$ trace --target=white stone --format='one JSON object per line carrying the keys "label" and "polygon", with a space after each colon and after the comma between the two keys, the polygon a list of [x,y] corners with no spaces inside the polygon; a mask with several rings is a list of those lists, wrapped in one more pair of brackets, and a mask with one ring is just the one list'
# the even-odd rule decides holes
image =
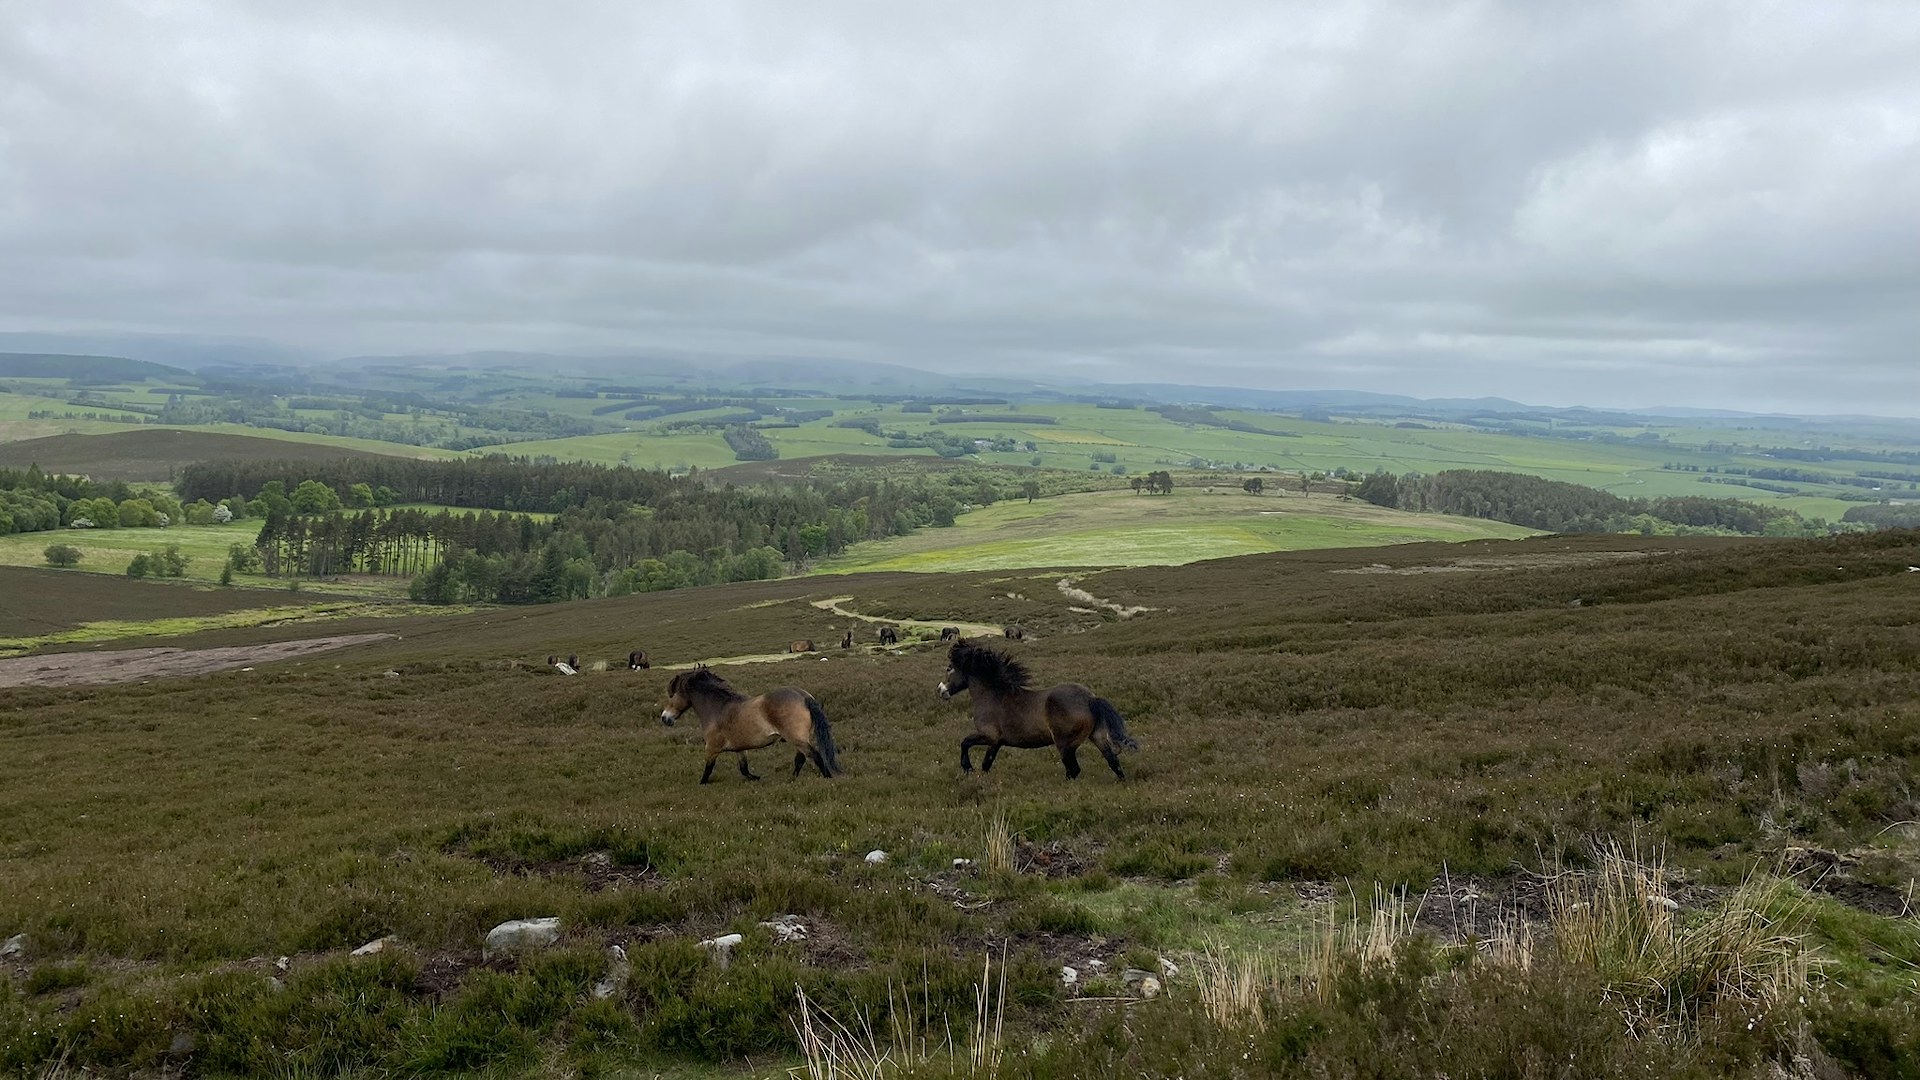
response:
{"label": "white stone", "polygon": [[1156,997],[1162,990],[1162,985],[1159,979],[1152,976],[1148,976],[1140,982],[1138,989],[1142,997],[1149,999]]}
{"label": "white stone", "polygon": [[275,969],[281,972],[287,972],[290,968],[290,958],[286,956],[281,956],[275,961],[274,965]]}
{"label": "white stone", "polygon": [[591,992],[594,999],[601,1000],[619,995],[625,988],[631,977],[632,970],[630,961],[622,945],[615,944],[607,947],[608,970],[606,975],[594,985]]}
{"label": "white stone", "polygon": [[709,950],[720,967],[725,968],[729,966],[733,949],[743,941],[743,934],[733,933],[700,941],[698,945]]}
{"label": "white stone", "polygon": [[397,944],[397,938],[391,934],[366,943],[351,951],[350,956],[364,956],[378,954],[392,945]]}
{"label": "white stone", "polygon": [[4,944],[0,944],[0,957],[22,955],[26,952],[27,936],[22,932],[7,939]]}
{"label": "white stone", "polygon": [[519,920],[512,920],[498,925],[488,933],[483,950],[483,959],[489,959],[498,954],[545,947],[557,942],[561,929],[561,920],[556,916]]}
{"label": "white stone", "polygon": [[878,865],[884,863],[888,860],[889,856],[886,851],[880,849],[876,849],[869,852],[865,857],[865,863],[872,865]]}
{"label": "white stone", "polygon": [[965,858],[955,858],[951,865],[956,869],[961,869],[970,868],[975,865],[974,860]]}
{"label": "white stone", "polygon": [[1070,989],[1076,988],[1079,979],[1079,972],[1072,966],[1061,966],[1060,971],[1060,976],[1063,987]]}
{"label": "white stone", "polygon": [[769,930],[777,941],[784,942],[804,941],[807,937],[807,928],[796,915],[778,915],[774,919],[758,923],[759,927]]}
{"label": "white stone", "polygon": [[1162,979],[1170,981],[1178,976],[1179,972],[1178,966],[1166,958],[1162,957],[1157,960]]}

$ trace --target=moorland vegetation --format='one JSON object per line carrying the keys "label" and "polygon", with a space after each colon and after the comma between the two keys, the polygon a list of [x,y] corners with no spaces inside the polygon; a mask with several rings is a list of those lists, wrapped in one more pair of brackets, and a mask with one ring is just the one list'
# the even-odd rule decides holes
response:
{"label": "moorland vegetation", "polygon": [[[0,1065],[21,1071],[171,1069],[210,1075],[739,1070],[825,1067],[832,1021],[872,1035],[873,1076],[1911,1075],[1920,1065],[1920,929],[1907,902],[1920,875],[1920,647],[1920,534],[1888,531],[1808,540],[1591,536],[1298,553],[1077,575],[1079,590],[1138,612],[1127,618],[1060,595],[1054,574],[881,575],[772,581],[387,624],[401,638],[277,668],[134,685],[0,690],[0,936],[23,935],[0,969]],[[1052,756],[1006,754],[989,775],[960,775],[964,711],[934,693],[948,658],[929,630],[945,621],[1025,625],[1017,655],[1043,682],[1080,681],[1117,705],[1141,746],[1123,783],[1103,774],[1067,782]],[[742,690],[800,684],[831,714],[845,775],[833,780],[699,783],[698,744],[655,719],[671,669],[705,659]],[[718,663],[804,638],[833,640],[847,620],[815,604],[831,598],[912,629],[898,649],[849,648],[782,665]],[[537,953],[482,956],[487,928],[508,918],[558,916],[560,943]],[[265,641],[285,631],[252,627],[178,639],[185,646]],[[584,657],[576,678],[538,661],[558,649]],[[595,664],[644,645],[656,669]],[[726,965],[697,942],[741,933]]]}

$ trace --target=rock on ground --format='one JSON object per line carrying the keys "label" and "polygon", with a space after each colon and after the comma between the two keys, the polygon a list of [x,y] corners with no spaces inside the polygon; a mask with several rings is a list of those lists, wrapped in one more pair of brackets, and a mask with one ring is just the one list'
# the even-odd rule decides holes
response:
{"label": "rock on ground", "polygon": [[483,951],[483,958],[490,959],[497,955],[547,947],[557,942],[561,929],[561,920],[557,917],[541,917],[532,919],[512,920],[498,925],[488,933]]}

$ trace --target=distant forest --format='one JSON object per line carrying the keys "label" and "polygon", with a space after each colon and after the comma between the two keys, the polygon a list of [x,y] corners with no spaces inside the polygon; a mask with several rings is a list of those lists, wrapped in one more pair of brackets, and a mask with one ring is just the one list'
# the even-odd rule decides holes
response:
{"label": "distant forest", "polygon": [[[538,463],[496,456],[477,460],[342,459],[331,463],[236,461],[188,465],[175,485],[183,500],[224,502],[264,521],[256,543],[263,571],[275,575],[396,574],[413,576],[412,595],[427,602],[542,602],[774,577],[809,559],[838,553],[856,541],[951,525],[962,509],[1020,495],[1040,485],[1010,470],[979,467],[924,474],[911,478],[811,480],[753,489],[708,485],[696,477],[580,463]],[[394,502],[476,508],[478,515],[381,507]]]}
{"label": "distant forest", "polygon": [[1362,479],[1353,494],[1379,506],[1497,520],[1550,532],[1567,533],[1631,533],[1660,534],[1686,532],[1758,536],[1818,535],[1829,531],[1826,521],[1808,521],[1793,511],[1740,500],[1693,497],[1626,499],[1594,488],[1522,474],[1485,470],[1450,470],[1431,475],[1376,472]]}

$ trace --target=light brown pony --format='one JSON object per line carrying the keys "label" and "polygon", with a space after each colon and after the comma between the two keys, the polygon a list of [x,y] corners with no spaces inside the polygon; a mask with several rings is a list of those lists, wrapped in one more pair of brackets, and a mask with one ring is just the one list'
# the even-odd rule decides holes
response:
{"label": "light brown pony", "polygon": [[815,642],[811,639],[801,639],[790,642],[787,650],[792,653],[802,653],[815,651]]}
{"label": "light brown pony", "polygon": [[1079,684],[1060,684],[1044,690],[1033,689],[1026,667],[1003,653],[963,640],[951,646],[950,666],[938,689],[943,700],[970,688],[975,731],[960,741],[963,772],[972,773],[971,750],[976,745],[988,746],[980,770],[989,771],[1001,747],[1034,748],[1052,745],[1057,749],[1069,779],[1078,778],[1077,746],[1091,739],[1117,777],[1124,779],[1115,746],[1138,750],[1138,745],[1126,732],[1122,716],[1112,704]]}
{"label": "light brown pony", "polygon": [[782,739],[796,746],[793,775],[797,777],[810,757],[824,778],[831,778],[841,771],[827,716],[818,702],[806,691],[784,686],[750,699],[734,690],[724,679],[704,666],[672,676],[660,718],[669,727],[690,707],[699,716],[707,750],[701,784],[709,783],[718,756],[724,752],[739,752],[739,771],[748,780],[760,779],[750,769],[745,752],[765,747]]}

